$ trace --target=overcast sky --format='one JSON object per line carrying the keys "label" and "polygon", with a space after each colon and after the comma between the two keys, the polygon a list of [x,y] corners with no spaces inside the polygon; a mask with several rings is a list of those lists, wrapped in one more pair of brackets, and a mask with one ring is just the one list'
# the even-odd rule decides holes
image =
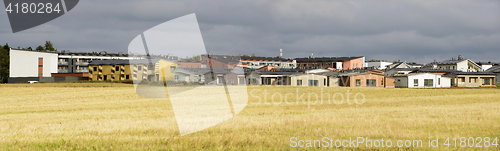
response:
{"label": "overcast sky", "polygon": [[172,19],[193,13],[196,13],[206,50],[212,52],[231,52],[235,54],[254,54],[258,56],[278,56],[280,47],[284,50],[284,57],[306,57],[312,53],[316,56],[364,56],[368,59],[397,60],[415,61],[421,63],[427,63],[435,60],[443,60],[460,55],[475,61],[493,61],[500,62],[500,1],[496,0],[359,0],[346,1],[336,0],[268,0],[264,1],[256,0],[197,1],[123,0],[82,0],[76,7],[65,15],[40,26],[13,34],[6,13],[0,13],[0,43],[8,43],[13,47],[34,47],[44,44],[45,39],[52,41],[58,50],[89,51],[127,52],[129,43],[138,35],[145,30]]}

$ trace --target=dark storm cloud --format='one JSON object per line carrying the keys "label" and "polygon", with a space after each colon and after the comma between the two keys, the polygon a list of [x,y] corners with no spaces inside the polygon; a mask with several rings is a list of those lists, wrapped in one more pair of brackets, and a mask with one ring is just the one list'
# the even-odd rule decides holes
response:
{"label": "dark storm cloud", "polygon": [[412,0],[406,1],[397,0],[331,1],[309,0],[253,1],[169,1],[149,0],[143,1],[111,0],[105,1],[87,0],[81,2],[69,13],[53,21],[29,30],[14,34],[9,33],[10,29],[5,13],[0,15],[0,31],[2,35],[0,41],[9,43],[14,46],[35,47],[47,40],[52,40],[59,49],[69,49],[73,51],[93,51],[126,52],[129,42],[141,32],[166,21],[192,13],[196,13],[207,50],[213,52],[225,52],[235,54],[254,54],[262,56],[277,56],[279,49],[283,47],[285,57],[304,57],[314,52],[314,56],[365,56],[369,59],[404,60],[426,63],[435,59],[442,60],[461,55],[477,61],[499,61],[500,51],[500,2],[495,0],[453,0],[431,1]]}

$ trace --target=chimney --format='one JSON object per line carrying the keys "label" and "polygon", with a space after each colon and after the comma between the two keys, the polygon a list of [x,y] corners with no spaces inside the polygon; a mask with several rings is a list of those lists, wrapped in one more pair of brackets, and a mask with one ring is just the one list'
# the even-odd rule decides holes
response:
{"label": "chimney", "polygon": [[279,55],[281,59],[282,57],[282,49],[280,49],[280,55]]}

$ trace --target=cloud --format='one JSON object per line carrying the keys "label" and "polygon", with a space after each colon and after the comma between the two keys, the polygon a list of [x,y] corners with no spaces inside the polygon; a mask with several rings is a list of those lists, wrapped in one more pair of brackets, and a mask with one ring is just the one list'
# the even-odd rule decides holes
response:
{"label": "cloud", "polygon": [[207,50],[211,52],[219,52],[235,54],[255,54],[261,56],[277,56],[280,48],[283,48],[285,57],[305,57],[312,53],[316,56],[365,56],[369,59],[404,60],[425,63],[435,60],[443,60],[460,55],[478,61],[498,61],[500,45],[500,2],[495,0],[481,0],[477,1],[459,0],[426,1],[414,0],[384,0],[378,1],[366,0],[344,1],[310,0],[283,0],[267,1],[263,0],[225,1],[171,1],[149,0],[140,1],[124,0],[110,0],[106,1],[88,0],[82,1],[69,13],[46,24],[15,34],[9,33],[10,27],[6,14],[0,14],[0,33],[0,41],[7,42],[13,46],[32,47],[43,44],[45,40],[51,40],[58,49],[69,49],[73,51],[93,51],[126,52],[129,42],[143,31],[163,22],[192,13],[196,13]]}

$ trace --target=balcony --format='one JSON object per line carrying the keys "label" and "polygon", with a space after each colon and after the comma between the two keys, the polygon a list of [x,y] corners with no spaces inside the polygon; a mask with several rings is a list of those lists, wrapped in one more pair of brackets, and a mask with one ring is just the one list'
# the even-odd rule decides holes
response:
{"label": "balcony", "polygon": [[69,70],[67,69],[58,69],[58,73],[69,73]]}
{"label": "balcony", "polygon": [[78,69],[74,72],[84,73],[88,73],[90,71],[87,69]]}
{"label": "balcony", "polygon": [[88,66],[89,63],[87,62],[77,62],[74,64],[78,65],[83,66]]}

